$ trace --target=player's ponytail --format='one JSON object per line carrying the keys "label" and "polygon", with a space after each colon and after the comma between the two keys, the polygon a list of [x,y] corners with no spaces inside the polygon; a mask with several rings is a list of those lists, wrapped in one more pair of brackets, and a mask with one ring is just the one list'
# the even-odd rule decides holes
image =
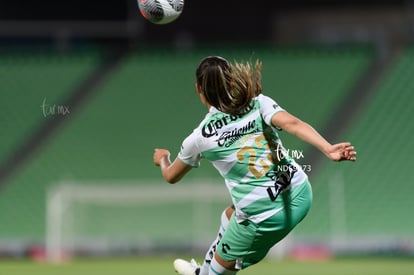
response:
{"label": "player's ponytail", "polygon": [[197,83],[199,84],[206,99],[212,106],[223,112],[230,114],[242,114],[249,110],[252,98],[261,93],[261,63],[257,60],[254,69],[250,63],[236,63],[233,65],[223,58],[218,56],[210,56],[203,59],[199,65],[196,72]]}

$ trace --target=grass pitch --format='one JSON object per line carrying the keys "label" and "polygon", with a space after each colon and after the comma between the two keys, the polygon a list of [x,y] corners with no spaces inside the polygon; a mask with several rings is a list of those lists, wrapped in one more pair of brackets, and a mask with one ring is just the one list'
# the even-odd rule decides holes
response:
{"label": "grass pitch", "polygon": [[[56,264],[35,262],[27,260],[0,260],[0,275],[111,275],[172,275],[176,274],[173,269],[172,264],[174,257],[163,257],[158,258],[152,257],[142,257],[123,259],[81,259],[61,264]],[[351,259],[339,259],[323,261],[300,261],[286,260],[278,261],[266,260],[256,265],[238,273],[242,275],[272,275],[276,274],[291,275],[348,275],[352,274],[357,275],[403,275],[414,274],[414,259],[388,258],[353,258]]]}

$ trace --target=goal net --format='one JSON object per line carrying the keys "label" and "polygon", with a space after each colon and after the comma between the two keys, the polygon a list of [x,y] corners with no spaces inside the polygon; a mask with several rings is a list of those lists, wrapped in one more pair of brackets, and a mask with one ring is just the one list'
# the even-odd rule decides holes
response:
{"label": "goal net", "polygon": [[217,233],[220,221],[220,215],[223,209],[230,204],[230,199],[225,186],[222,182],[205,180],[192,183],[184,182],[174,185],[169,185],[162,181],[154,182],[64,182],[54,185],[48,192],[47,198],[46,233],[46,251],[48,259],[52,261],[60,261],[66,256],[106,254],[158,253],[183,250],[187,253],[206,249]]}

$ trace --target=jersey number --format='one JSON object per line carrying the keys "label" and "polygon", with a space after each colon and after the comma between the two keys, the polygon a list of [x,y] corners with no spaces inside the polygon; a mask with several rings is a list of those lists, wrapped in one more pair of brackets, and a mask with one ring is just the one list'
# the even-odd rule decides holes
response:
{"label": "jersey number", "polygon": [[[257,162],[257,152],[255,148],[260,149],[264,149],[269,150],[269,147],[266,141],[265,143],[261,142],[265,139],[264,135],[260,135],[255,139],[254,143],[255,147],[250,146],[246,146],[242,148],[238,151],[237,156],[238,160],[242,162],[248,157],[248,167],[249,171],[253,174],[255,178],[260,178],[264,176],[270,169],[272,161],[271,153],[267,155],[267,160],[261,158]],[[259,169],[255,167],[261,167]]]}

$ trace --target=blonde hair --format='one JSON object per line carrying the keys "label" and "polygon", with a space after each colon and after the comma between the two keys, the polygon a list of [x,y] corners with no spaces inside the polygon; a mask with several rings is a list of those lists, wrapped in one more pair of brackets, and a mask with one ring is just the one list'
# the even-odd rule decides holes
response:
{"label": "blonde hair", "polygon": [[233,65],[223,58],[218,56],[210,56],[203,59],[199,65],[196,72],[197,83],[199,84],[206,99],[212,106],[223,112],[230,114],[243,114],[249,111],[252,99],[262,92],[261,77],[261,72],[262,64],[258,59],[254,66],[249,62],[242,63],[236,61]]}

